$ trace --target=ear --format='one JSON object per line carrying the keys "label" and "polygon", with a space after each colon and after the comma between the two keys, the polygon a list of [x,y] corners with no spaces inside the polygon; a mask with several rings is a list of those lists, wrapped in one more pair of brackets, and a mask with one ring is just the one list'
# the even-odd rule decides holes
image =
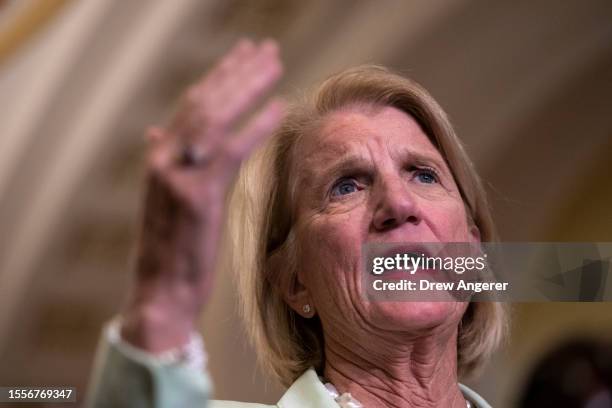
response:
{"label": "ear", "polygon": [[476,251],[473,256],[479,256],[483,250],[482,246],[480,230],[474,223],[470,223],[468,227],[469,231],[469,238],[468,236],[470,246],[472,250]]}
{"label": "ear", "polygon": [[298,314],[305,318],[310,318],[314,316],[316,312],[308,290],[300,281],[296,276],[293,283],[289,288],[284,297],[287,304]]}
{"label": "ear", "polygon": [[472,223],[467,227],[469,228],[470,238],[470,242],[473,243],[480,243],[481,241],[481,236],[479,228],[473,223]]}
{"label": "ear", "polygon": [[298,273],[291,273],[292,265],[288,264],[282,250],[276,250],[268,259],[269,276],[273,277],[273,283],[282,295],[286,303],[298,314],[306,318],[312,318],[315,314],[315,309],[308,290],[301,280]]}

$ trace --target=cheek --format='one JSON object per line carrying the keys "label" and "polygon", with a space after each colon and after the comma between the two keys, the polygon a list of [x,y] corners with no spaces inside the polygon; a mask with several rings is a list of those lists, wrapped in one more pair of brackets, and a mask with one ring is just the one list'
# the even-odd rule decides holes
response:
{"label": "cheek", "polygon": [[362,229],[357,217],[353,214],[339,214],[331,217],[325,216],[314,217],[299,228],[299,237],[300,247],[299,252],[300,268],[303,273],[303,282],[309,290],[320,313],[325,314],[329,311],[341,315],[348,315],[353,307],[353,299],[359,299],[361,264],[361,246],[364,240]]}
{"label": "cheek", "polygon": [[306,279],[315,282],[322,280],[344,280],[360,258],[362,240],[362,236],[358,225],[349,214],[344,214],[333,217],[316,217],[302,227],[299,234],[300,242],[300,258],[308,276]]}
{"label": "cheek", "polygon": [[470,240],[470,236],[469,227],[467,221],[467,217],[463,203],[454,200],[443,203],[435,208],[430,209],[430,214],[432,222],[436,231],[436,235],[440,242],[466,242]]}

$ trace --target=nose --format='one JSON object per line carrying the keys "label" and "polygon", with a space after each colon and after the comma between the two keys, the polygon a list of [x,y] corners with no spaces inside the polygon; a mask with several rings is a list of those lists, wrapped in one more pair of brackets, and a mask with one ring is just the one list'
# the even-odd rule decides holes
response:
{"label": "nose", "polygon": [[396,228],[406,223],[418,225],[422,219],[416,197],[406,184],[406,180],[399,177],[388,178],[381,183],[375,194],[375,202],[372,226],[375,231],[382,232]]}

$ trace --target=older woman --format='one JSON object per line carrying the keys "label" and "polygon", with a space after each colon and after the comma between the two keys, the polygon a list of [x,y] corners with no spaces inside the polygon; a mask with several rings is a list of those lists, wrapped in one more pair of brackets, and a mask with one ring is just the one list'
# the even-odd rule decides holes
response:
{"label": "older woman", "polygon": [[[203,365],[201,341],[195,330],[197,318],[210,293],[212,274],[216,262],[238,272],[243,315],[263,367],[289,388],[276,406],[283,407],[489,407],[483,399],[457,380],[476,371],[488,357],[504,335],[507,316],[499,303],[435,302],[369,302],[363,295],[362,247],[367,243],[470,242],[490,241],[495,238],[485,195],[478,177],[442,109],[420,85],[379,67],[358,67],[330,77],[309,100],[296,104],[286,116],[282,100],[271,99],[247,120],[242,119],[257,106],[280,77],[282,69],[275,42],[241,40],[209,74],[187,92],[184,104],[167,129],[150,129],[148,189],[133,290],[124,312],[107,329],[99,351],[89,402],[94,406],[205,406],[211,389]],[[241,168],[230,196],[226,246],[218,248],[224,217],[224,198],[236,171],[255,146],[272,133],[272,137]],[[213,407],[238,407],[245,403],[213,401]]]}

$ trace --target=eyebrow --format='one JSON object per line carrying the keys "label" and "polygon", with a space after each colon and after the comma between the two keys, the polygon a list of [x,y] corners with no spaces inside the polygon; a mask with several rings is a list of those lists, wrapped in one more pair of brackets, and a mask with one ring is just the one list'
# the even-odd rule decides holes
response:
{"label": "eyebrow", "polygon": [[[350,168],[371,167],[371,161],[362,155],[349,152],[334,160],[334,162],[328,166],[326,166],[321,174],[334,174]],[[394,151],[394,155],[400,156],[402,162],[410,161],[420,165],[429,165],[434,166],[441,171],[445,171],[446,163],[438,158],[429,154],[420,152],[410,149],[403,148],[403,149]]]}
{"label": "eyebrow", "polygon": [[403,148],[397,152],[402,158],[403,161],[411,161],[417,164],[422,165],[429,165],[435,167],[442,172],[446,172],[446,163],[442,157],[442,161],[440,161],[440,158],[435,156],[428,153],[423,153],[410,149]]}
{"label": "eyebrow", "polygon": [[[371,161],[362,155],[352,152],[348,152],[337,158],[331,159],[332,163],[322,168],[321,172],[309,172],[303,176],[312,176],[314,186],[321,187],[334,177],[344,173],[349,170],[356,170],[365,173],[372,172],[374,167]],[[443,175],[448,175],[448,171],[445,165],[438,158],[428,154],[419,152],[409,149],[403,148],[395,153],[401,157],[402,162],[409,161],[422,166],[433,166]]]}

